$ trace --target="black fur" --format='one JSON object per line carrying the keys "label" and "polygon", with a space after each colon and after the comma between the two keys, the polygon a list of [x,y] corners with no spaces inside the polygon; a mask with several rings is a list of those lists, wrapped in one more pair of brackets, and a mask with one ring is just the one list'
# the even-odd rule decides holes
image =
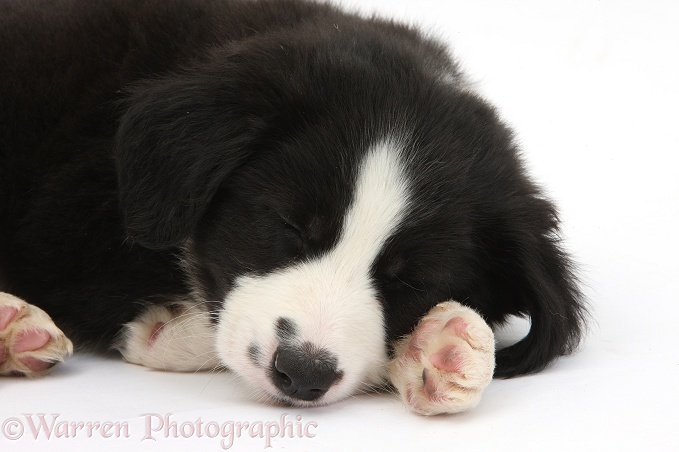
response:
{"label": "black fur", "polygon": [[[76,343],[108,346],[121,327],[137,315],[145,303],[163,303],[196,290],[207,300],[221,300],[237,276],[250,272],[264,273],[329,250],[338,238],[343,214],[349,205],[356,167],[367,147],[378,139],[403,134],[416,206],[373,265],[373,277],[384,306],[389,340],[410,332],[419,318],[438,302],[453,298],[477,309],[491,325],[501,324],[511,314],[530,316],[532,325],[527,338],[497,353],[496,376],[507,377],[537,371],[578,345],[583,327],[584,309],[569,260],[559,245],[557,211],[525,174],[511,135],[488,104],[464,88],[460,74],[442,46],[407,27],[385,21],[360,19],[327,6],[295,0],[244,1],[194,0],[110,0],[106,2],[71,0],[0,2],[0,288],[44,308]],[[180,259],[190,262],[188,274]]]}

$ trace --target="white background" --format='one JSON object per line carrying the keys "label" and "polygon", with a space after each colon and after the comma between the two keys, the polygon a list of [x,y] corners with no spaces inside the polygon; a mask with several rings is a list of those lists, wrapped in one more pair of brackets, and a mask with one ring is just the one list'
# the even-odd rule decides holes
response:
{"label": "white background", "polygon": [[[450,44],[479,91],[497,105],[506,121],[515,128],[531,172],[560,206],[566,243],[580,264],[595,319],[581,353],[563,359],[539,375],[491,383],[480,405],[469,413],[424,419],[408,412],[395,397],[384,394],[358,396],[328,407],[307,410],[267,406],[248,400],[241,385],[228,374],[165,374],[103,358],[77,356],[48,378],[35,381],[13,378],[0,380],[0,422],[15,433],[11,418],[18,417],[25,429],[22,439],[11,441],[0,431],[0,450],[143,450],[158,446],[163,450],[221,450],[219,439],[167,438],[163,431],[144,441],[143,413],[172,414],[177,422],[275,422],[284,414],[317,424],[314,438],[274,439],[274,450],[679,450],[679,344],[675,332],[679,310],[676,224],[679,217],[679,189],[677,161],[679,146],[679,58],[679,1],[520,2],[405,0],[352,0],[344,4],[422,25]],[[25,414],[58,413],[60,422],[127,422],[130,437],[102,439],[96,432],[92,437],[33,439]],[[244,435],[235,439],[234,450],[264,450],[265,440]]]}

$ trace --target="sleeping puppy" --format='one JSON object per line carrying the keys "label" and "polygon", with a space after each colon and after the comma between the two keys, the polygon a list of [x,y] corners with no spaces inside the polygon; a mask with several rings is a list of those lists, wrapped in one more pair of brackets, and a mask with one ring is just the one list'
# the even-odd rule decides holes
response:
{"label": "sleeping puppy", "polygon": [[[78,0],[28,0],[0,3],[0,253],[0,375],[42,375],[76,346],[118,350],[127,361],[159,369],[190,371],[227,367],[266,398],[304,407],[331,403],[366,388],[392,383],[411,410],[424,414],[457,412],[474,406],[492,377],[509,377],[539,371],[560,355],[571,352],[580,340],[585,313],[569,260],[559,245],[557,211],[525,173],[511,134],[491,106],[471,91],[445,48],[411,28],[383,20],[362,18],[325,5],[296,0],[161,0],[89,2]],[[512,315],[531,317],[531,330],[519,343],[495,352],[492,329]]]}

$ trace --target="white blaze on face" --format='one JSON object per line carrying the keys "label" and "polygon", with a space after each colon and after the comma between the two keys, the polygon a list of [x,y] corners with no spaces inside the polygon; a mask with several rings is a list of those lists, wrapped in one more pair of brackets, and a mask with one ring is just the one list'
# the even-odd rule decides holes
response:
{"label": "white blaze on face", "polygon": [[[268,368],[279,344],[275,333],[277,320],[282,317],[292,320],[296,326],[295,343],[309,342],[332,353],[338,360],[338,370],[343,372],[343,378],[316,402],[299,402],[305,405],[330,403],[354,393],[361,385],[378,383],[385,379],[387,356],[384,321],[381,304],[377,298],[370,274],[372,264],[405,215],[408,204],[408,184],[399,159],[399,147],[388,141],[370,148],[359,169],[351,203],[347,211],[338,243],[332,250],[314,259],[261,276],[246,276],[238,278],[225,300],[218,327],[217,348],[223,363],[257,387],[274,396],[279,393],[268,377]],[[248,356],[248,347],[257,344],[261,356],[259,367]]]}

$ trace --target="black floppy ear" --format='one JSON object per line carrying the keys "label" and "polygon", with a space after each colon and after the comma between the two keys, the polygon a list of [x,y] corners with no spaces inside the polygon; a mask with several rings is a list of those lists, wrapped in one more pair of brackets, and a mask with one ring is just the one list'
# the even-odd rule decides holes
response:
{"label": "black floppy ear", "polygon": [[127,108],[121,117],[115,141],[114,153],[119,184],[119,200],[128,234],[137,242],[149,248],[165,248],[181,244],[189,235],[204,212],[222,181],[246,156],[258,122],[239,103],[236,87],[223,75],[219,77],[196,72],[171,76],[144,82],[133,89],[125,104]]}

